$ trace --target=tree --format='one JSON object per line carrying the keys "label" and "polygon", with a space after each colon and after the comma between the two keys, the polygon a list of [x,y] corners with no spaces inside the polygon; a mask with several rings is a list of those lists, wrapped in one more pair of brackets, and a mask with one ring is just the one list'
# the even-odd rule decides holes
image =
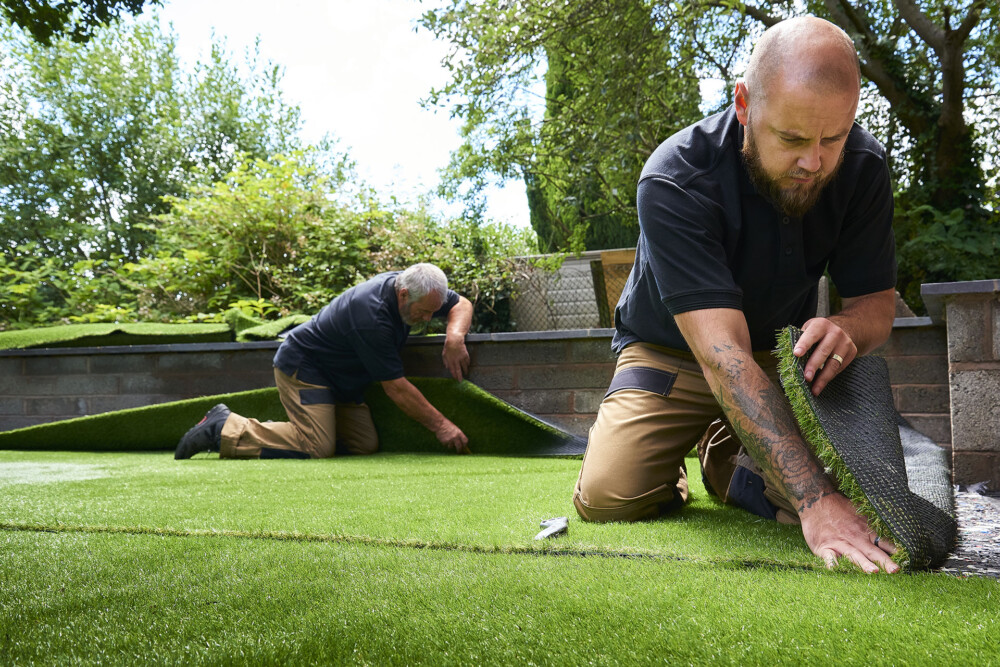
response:
{"label": "tree", "polygon": [[844,0],[811,0],[803,5],[793,0],[757,5],[704,0],[691,13],[701,19],[696,24],[709,34],[719,18],[740,14],[763,28],[804,9],[839,24],[852,38],[859,52],[865,84],[860,119],[886,146],[898,191],[895,227],[899,265],[899,288],[910,304],[920,309],[920,283],[993,278],[1000,259],[1000,220],[995,204],[998,164],[992,155],[1000,144],[1000,107],[996,93],[1000,60],[1000,7],[985,0],[883,0],[861,3]]}
{"label": "tree", "polygon": [[107,25],[116,20],[123,14],[139,15],[146,4],[161,4],[161,0],[0,0],[0,12],[12,23],[27,31],[38,43],[49,46],[53,38],[66,37],[75,42],[86,42],[92,37],[96,28]]}
{"label": "tree", "polygon": [[454,196],[466,185],[476,211],[476,197],[492,176],[522,178],[527,186],[532,223],[544,246],[581,248],[616,247],[633,244],[638,234],[635,213],[636,180],[643,161],[663,138],[698,118],[699,91],[682,43],[677,49],[669,26],[657,20],[644,0],[593,0],[570,3],[454,0],[447,8],[425,12],[421,23],[438,37],[449,40],[455,47],[447,60],[453,80],[429,96],[429,104],[452,105],[452,113],[464,119],[465,144],[453,155],[445,191]]}
{"label": "tree", "polygon": [[199,63],[189,72],[182,71],[175,50],[175,38],[152,23],[138,23],[130,27],[115,26],[97,31],[90,43],[76,44],[64,39],[51,49],[28,41],[13,27],[0,32],[0,52],[4,65],[0,74],[0,251],[8,255],[29,242],[67,267],[82,259],[121,255],[136,261],[147,249],[156,215],[167,211],[164,196],[178,195],[194,177],[212,183],[233,169],[241,152],[261,158],[298,149],[299,111],[282,100],[280,90],[281,70],[250,59],[248,76],[240,77],[224,49],[217,44],[206,62]]}
{"label": "tree", "polygon": [[[472,196],[488,177],[523,177],[527,181],[533,222],[544,237],[549,225],[569,228],[553,238],[577,239],[577,247],[596,243],[587,224],[613,208],[616,190],[622,201],[633,195],[640,165],[657,144],[678,128],[702,115],[696,108],[699,81],[721,82],[727,96],[744,67],[754,41],[766,27],[795,14],[810,12],[836,22],[852,37],[859,51],[864,82],[859,120],[885,144],[898,193],[896,231],[900,264],[900,289],[917,305],[920,282],[995,277],[1000,248],[1000,222],[995,204],[999,169],[994,155],[1000,143],[1000,5],[982,0],[874,0],[862,3],[845,0],[781,0],[757,4],[719,0],[599,0],[534,2],[453,0],[446,9],[425,13],[422,24],[454,47],[446,62],[452,71],[452,81],[430,95],[428,102],[447,106],[465,122],[466,141],[454,155],[450,173],[452,193],[464,182]],[[627,117],[626,104],[632,104],[635,132],[620,132],[616,120]],[[635,215],[623,207],[611,224],[624,228]],[[709,114],[720,106],[706,98],[701,111]],[[540,93],[541,69],[547,66],[545,94]],[[531,94],[542,96],[545,105],[531,104]]]}

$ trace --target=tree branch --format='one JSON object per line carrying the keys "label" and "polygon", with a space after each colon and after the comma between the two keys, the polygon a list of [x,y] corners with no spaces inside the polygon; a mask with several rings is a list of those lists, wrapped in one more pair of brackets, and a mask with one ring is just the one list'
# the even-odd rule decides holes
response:
{"label": "tree branch", "polygon": [[925,14],[921,10],[913,0],[894,0],[900,15],[914,31],[922,39],[941,57],[942,53],[946,46],[946,30],[938,26]]}

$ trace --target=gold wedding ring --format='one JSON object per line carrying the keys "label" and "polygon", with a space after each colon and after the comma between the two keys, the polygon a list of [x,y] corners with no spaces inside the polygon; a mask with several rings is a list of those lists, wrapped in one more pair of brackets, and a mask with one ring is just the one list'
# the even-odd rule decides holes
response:
{"label": "gold wedding ring", "polygon": [[834,360],[841,364],[843,364],[843,358],[839,355],[835,353],[833,353],[829,356]]}

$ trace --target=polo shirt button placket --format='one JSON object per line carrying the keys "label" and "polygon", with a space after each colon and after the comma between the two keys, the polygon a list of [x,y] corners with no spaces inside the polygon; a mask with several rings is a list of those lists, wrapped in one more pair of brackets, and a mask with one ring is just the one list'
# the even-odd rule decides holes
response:
{"label": "polo shirt button placket", "polygon": [[790,223],[790,219],[787,217],[783,217],[782,222],[784,225],[788,225]]}

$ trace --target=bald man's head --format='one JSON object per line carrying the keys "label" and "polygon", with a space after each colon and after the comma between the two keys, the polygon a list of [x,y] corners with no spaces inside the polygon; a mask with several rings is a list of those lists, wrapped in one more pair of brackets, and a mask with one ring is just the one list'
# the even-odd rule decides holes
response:
{"label": "bald man's head", "polygon": [[852,92],[860,95],[860,68],[856,50],[849,36],[841,29],[828,21],[812,16],[802,16],[783,21],[768,29],[756,44],[744,77],[749,97],[756,103],[763,104],[777,83],[786,91],[802,85],[820,94]]}

